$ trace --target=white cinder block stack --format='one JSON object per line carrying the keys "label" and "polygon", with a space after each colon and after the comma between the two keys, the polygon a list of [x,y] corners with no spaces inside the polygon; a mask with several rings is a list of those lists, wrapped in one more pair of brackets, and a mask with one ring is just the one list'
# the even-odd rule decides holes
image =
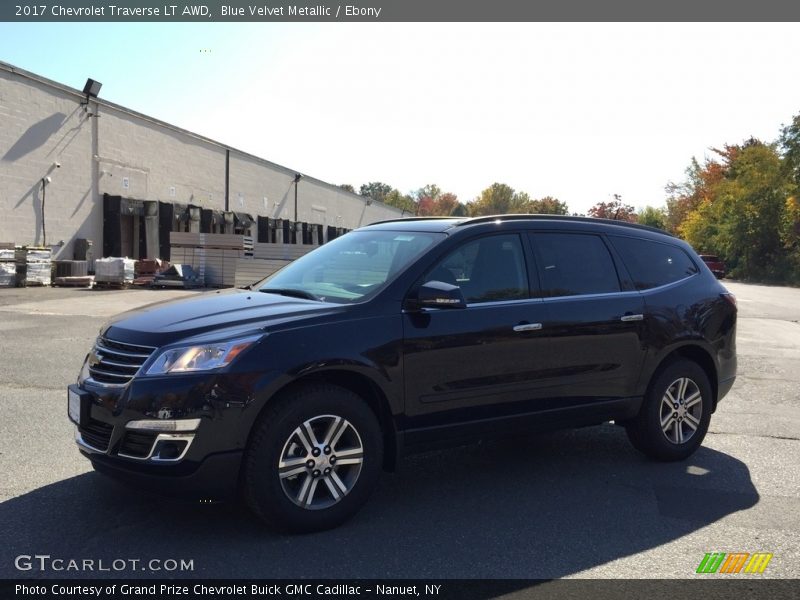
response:
{"label": "white cinder block stack", "polygon": [[125,258],[109,257],[95,260],[95,281],[103,283],[123,284],[132,283],[134,278],[135,262],[133,259]]}

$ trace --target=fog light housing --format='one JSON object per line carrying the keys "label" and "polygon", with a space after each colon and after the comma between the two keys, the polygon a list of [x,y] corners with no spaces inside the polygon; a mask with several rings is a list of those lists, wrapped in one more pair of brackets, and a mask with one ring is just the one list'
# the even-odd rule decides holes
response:
{"label": "fog light housing", "polygon": [[185,439],[179,439],[175,440],[169,439],[163,439],[156,442],[151,459],[156,460],[174,461],[180,459],[186,451],[189,441]]}

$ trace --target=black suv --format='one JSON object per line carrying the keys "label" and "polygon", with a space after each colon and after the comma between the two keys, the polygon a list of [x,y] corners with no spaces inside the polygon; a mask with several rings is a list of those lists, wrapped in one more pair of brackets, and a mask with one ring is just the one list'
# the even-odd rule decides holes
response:
{"label": "black suv", "polygon": [[137,484],[214,501],[240,490],[253,510],[275,528],[297,531],[318,530],[338,525],[356,512],[374,488],[382,468],[391,469],[402,453],[494,435],[615,422],[624,426],[634,447],[657,460],[684,460],[700,446],[718,402],[736,379],[735,300],[686,243],[652,228],[596,219],[522,215],[465,219],[408,219],[374,224],[339,237],[247,289],[216,291],[183,300],[160,303],[118,316],[103,327],[75,385],[69,386],[68,416],[77,426],[77,445],[96,470]]}

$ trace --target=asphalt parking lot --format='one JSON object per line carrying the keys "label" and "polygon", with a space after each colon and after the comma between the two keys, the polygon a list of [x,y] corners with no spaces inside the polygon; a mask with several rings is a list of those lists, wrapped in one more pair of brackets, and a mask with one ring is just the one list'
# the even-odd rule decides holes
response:
{"label": "asphalt parking lot", "polygon": [[110,575],[123,576],[402,578],[690,578],[706,552],[770,552],[775,555],[762,577],[800,578],[800,289],[729,283],[739,300],[739,379],[714,416],[704,447],[685,463],[659,464],[647,461],[630,447],[623,431],[613,425],[435,452],[404,459],[398,472],[384,475],[373,498],[355,519],[337,530],[298,537],[273,535],[239,505],[198,505],[162,499],[114,484],[95,474],[73,444],[73,429],[66,417],[66,385],[74,381],[86,352],[106,317],[139,304],[198,292],[168,291],[101,291],[43,288],[0,290],[0,407],[3,411],[0,448],[0,577],[92,575],[70,572],[23,573],[14,568],[15,556],[41,554],[67,559],[192,559],[195,570],[188,573],[155,573],[129,569]]}

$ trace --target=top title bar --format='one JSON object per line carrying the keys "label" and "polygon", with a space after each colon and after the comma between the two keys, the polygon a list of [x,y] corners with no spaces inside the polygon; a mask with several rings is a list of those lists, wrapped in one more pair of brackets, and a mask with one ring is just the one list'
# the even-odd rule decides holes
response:
{"label": "top title bar", "polygon": [[356,0],[331,2],[301,3],[259,0],[207,0],[203,3],[186,3],[169,0],[159,2],[146,0],[62,0],[53,2],[39,1],[11,0],[0,5],[0,21],[11,22],[314,22],[550,22],[588,21],[605,22],[615,21],[754,22],[800,21],[800,3],[783,0],[644,0]]}

